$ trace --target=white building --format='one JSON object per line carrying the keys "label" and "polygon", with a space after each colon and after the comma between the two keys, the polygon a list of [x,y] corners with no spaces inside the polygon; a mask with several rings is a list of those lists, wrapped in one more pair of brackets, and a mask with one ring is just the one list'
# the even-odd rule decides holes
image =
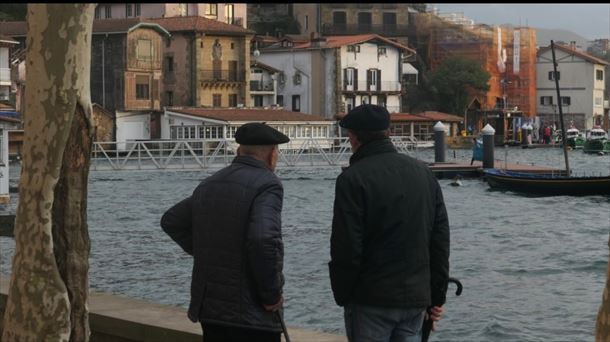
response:
{"label": "white building", "polygon": [[19,43],[11,38],[1,35],[0,36],[0,100],[8,101],[11,90],[11,73],[10,52],[13,47]]}
{"label": "white building", "polygon": [[610,63],[567,46],[555,44],[555,51],[561,100],[558,101],[553,71],[552,52],[550,47],[541,48],[537,54],[536,70],[537,78],[537,112],[543,123],[551,125],[555,123],[559,127],[559,111],[557,107],[560,103],[566,126],[572,121],[577,128],[589,130],[595,125],[601,125],[604,112],[605,72],[605,67]]}
{"label": "white building", "polygon": [[217,20],[225,23],[238,25],[247,28],[247,3],[103,3],[96,6],[95,13],[95,19],[126,18],[132,17],[151,18],[171,17],[180,16],[202,16],[211,19]]}
{"label": "white building", "polygon": [[323,113],[327,117],[333,117],[363,103],[369,103],[383,105],[391,112],[401,112],[402,76],[403,62],[406,57],[414,55],[415,51],[401,44],[375,34],[349,36],[331,36],[324,38],[316,38],[304,43],[294,43],[287,39],[269,47],[261,49],[259,60],[282,71],[278,79],[278,103],[283,102],[286,109],[305,113]]}
{"label": "white building", "polygon": [[[278,105],[277,100],[277,80],[280,70],[272,67],[256,60],[251,60],[250,69],[250,107],[266,107]],[[283,106],[283,102],[282,104],[278,106]]]}
{"label": "white building", "polygon": [[[166,108],[161,119],[161,138],[173,140],[233,140],[236,129],[247,122],[263,122],[279,130],[291,139],[290,143],[280,147],[284,148],[299,148],[306,140],[330,138],[334,137],[334,120],[325,119],[319,115],[296,113],[280,109],[243,108],[211,108],[189,107],[172,107]],[[329,139],[325,144],[331,144],[333,140]]]}

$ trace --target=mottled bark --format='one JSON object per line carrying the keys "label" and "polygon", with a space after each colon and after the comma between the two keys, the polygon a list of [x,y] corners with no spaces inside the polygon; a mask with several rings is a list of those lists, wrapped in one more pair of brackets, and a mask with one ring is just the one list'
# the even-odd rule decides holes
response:
{"label": "mottled bark", "polygon": [[[608,265],[606,285],[603,294],[602,299],[602,303],[599,309],[596,325],[596,342],[605,342],[610,341],[610,257],[609,255]],[[610,236],[609,238],[608,245],[610,251]]]}
{"label": "mottled bark", "polygon": [[90,243],[87,222],[87,211],[88,177],[92,144],[92,129],[82,108],[79,105],[72,123],[72,127],[64,153],[60,176],[55,189],[52,216],[52,231],[54,246],[54,252],[60,274],[67,288],[71,309],[70,317],[71,327],[70,341],[80,342],[88,340],[89,333],[87,301],[89,284],[88,278]]}
{"label": "mottled bark", "polygon": [[[85,211],[86,187],[82,187],[82,176],[86,181],[89,160],[81,164],[70,158],[86,151],[74,152],[77,143],[87,143],[77,136],[73,146],[66,148],[74,124],[81,127],[82,123],[74,119],[77,108],[81,108],[78,117],[89,116],[91,112],[89,88],[91,33],[94,4],[28,4],[26,75],[27,92],[25,100],[23,158],[19,189],[19,203],[16,214],[15,229],[15,248],[9,292],[4,319],[3,341],[70,341],[71,332],[82,331],[86,334],[80,341],[88,341],[88,327],[72,327],[72,300],[76,303],[74,315],[76,323],[88,325],[86,318],[86,297],[88,290],[86,281],[88,260],[72,260],[88,256],[88,241]],[[69,209],[62,211],[68,216],[61,227],[53,217],[55,200],[57,211],[62,203]],[[57,260],[53,249],[57,242],[57,249],[67,248]],[[62,174],[59,190],[55,191],[61,172],[68,172],[68,176]],[[80,173],[81,178],[70,176],[71,172]],[[73,242],[80,239],[80,244],[74,249]],[[53,242],[54,235],[64,241]],[[51,233],[54,222],[56,234]],[[88,134],[86,129],[78,135]],[[70,272],[81,272],[74,275]]]}

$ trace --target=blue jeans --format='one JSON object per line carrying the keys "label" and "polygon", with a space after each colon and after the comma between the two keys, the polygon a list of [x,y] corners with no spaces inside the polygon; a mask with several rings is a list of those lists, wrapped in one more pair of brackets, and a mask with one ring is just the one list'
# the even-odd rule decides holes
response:
{"label": "blue jeans", "polygon": [[421,342],[421,331],[425,314],[425,308],[408,308],[410,309],[396,308],[376,307],[351,303],[344,306],[344,314],[347,338],[351,342]]}

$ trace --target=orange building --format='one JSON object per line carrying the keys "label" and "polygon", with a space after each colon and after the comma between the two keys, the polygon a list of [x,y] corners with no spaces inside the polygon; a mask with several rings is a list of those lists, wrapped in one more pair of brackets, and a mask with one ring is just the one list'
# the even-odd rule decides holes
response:
{"label": "orange building", "polygon": [[490,118],[498,118],[505,123],[496,125],[496,134],[509,133],[511,120],[508,120],[508,112],[515,116],[522,116],[530,118],[536,115],[536,30],[531,28],[478,25],[461,25],[450,23],[430,13],[418,15],[417,29],[419,38],[427,42],[427,63],[432,71],[448,56],[461,56],[475,60],[490,74],[489,91],[471,95],[468,124],[473,124],[476,130],[480,130],[485,122],[488,113]]}

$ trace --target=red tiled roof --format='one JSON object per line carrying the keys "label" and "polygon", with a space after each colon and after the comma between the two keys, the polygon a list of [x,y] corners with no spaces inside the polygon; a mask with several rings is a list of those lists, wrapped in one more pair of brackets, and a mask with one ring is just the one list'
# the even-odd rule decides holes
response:
{"label": "red tiled roof", "polygon": [[[404,113],[394,113],[390,114],[390,121],[393,122],[413,121],[424,122],[428,121],[457,122],[461,122],[462,118],[458,116],[440,112],[432,111],[428,111],[416,114]],[[347,114],[337,114],[336,118],[340,120]]]}
{"label": "red tiled roof", "polygon": [[426,111],[424,112],[416,114],[421,117],[427,118],[430,120],[434,121],[453,122],[459,122],[463,121],[462,117],[455,115],[445,113],[436,111]]}
{"label": "red tiled roof", "polygon": [[257,67],[268,71],[274,73],[280,72],[281,70],[275,68],[259,61],[254,61],[252,58],[250,62],[252,68],[253,67]]}
{"label": "red tiled roof", "polygon": [[[389,45],[393,46],[399,49],[415,53],[415,51],[407,46],[394,41],[376,34],[365,34],[361,35],[339,36],[326,36],[326,44],[323,45],[323,47],[331,48],[335,48],[343,46],[357,44],[373,40],[377,40]],[[294,48],[297,49],[311,48],[311,42],[310,41],[300,44],[295,44]]]}
{"label": "red tiled roof", "polygon": [[240,108],[193,108],[195,107],[185,108],[175,107],[173,108],[166,108],[168,112],[178,113],[217,120],[226,121],[259,121],[264,122],[287,121],[332,121],[321,116],[312,114],[308,114],[277,109],[262,109]]}
{"label": "red tiled roof", "polygon": [[[601,59],[584,52],[577,50],[571,48],[571,47],[560,44],[555,44],[556,48],[565,52],[582,58],[590,62],[598,64],[606,65],[610,65],[607,61]],[[539,56],[544,53],[551,50],[550,46],[544,47],[539,50],[537,54]]]}
{"label": "red tiled roof", "polygon": [[412,114],[404,113],[395,113],[390,115],[390,118],[391,122],[413,121],[429,121],[429,120],[420,116]]}
{"label": "red tiled roof", "polygon": [[147,21],[156,23],[160,25],[170,32],[181,31],[195,31],[213,34],[224,35],[246,35],[253,34],[256,32],[245,29],[241,26],[229,24],[199,16],[187,16],[185,17],[176,17],[154,18],[148,19]]}

